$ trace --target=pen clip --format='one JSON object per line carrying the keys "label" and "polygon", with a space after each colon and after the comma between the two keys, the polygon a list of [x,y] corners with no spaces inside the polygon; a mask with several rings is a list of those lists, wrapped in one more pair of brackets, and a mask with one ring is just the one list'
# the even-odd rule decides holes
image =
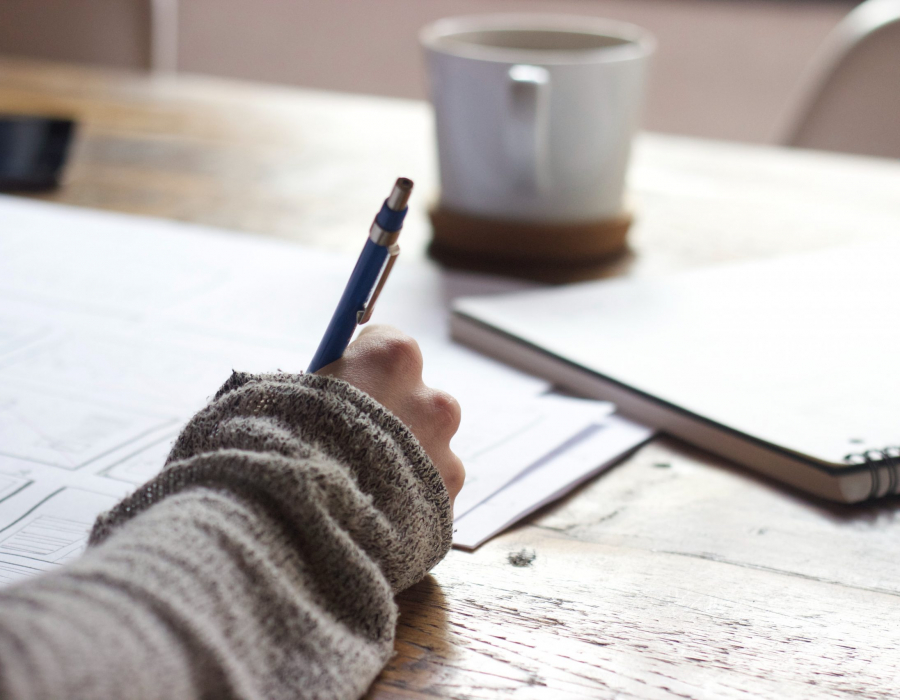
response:
{"label": "pen clip", "polygon": [[387,260],[378,282],[370,298],[363,308],[357,312],[357,324],[362,325],[369,321],[373,312],[375,303],[381,292],[400,251],[399,245],[393,244],[388,248],[389,252],[389,256]]}

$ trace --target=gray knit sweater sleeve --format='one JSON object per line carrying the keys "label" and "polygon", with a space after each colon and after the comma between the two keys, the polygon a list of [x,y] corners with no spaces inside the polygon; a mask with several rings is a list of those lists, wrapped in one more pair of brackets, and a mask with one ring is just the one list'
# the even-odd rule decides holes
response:
{"label": "gray knit sweater sleeve", "polygon": [[97,521],[85,556],[61,571],[0,591],[0,698],[122,699],[353,698],[361,696],[391,655],[397,613],[392,595],[422,578],[449,550],[452,528],[450,503],[440,475],[408,429],[384,408],[345,382],[315,375],[234,375],[181,433],[162,473]]}

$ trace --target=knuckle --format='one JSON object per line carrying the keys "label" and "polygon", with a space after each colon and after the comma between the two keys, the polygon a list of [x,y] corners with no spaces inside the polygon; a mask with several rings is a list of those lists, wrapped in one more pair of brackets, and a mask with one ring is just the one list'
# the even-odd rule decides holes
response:
{"label": "knuckle", "polygon": [[445,428],[453,434],[457,433],[461,420],[461,407],[458,401],[452,396],[446,392],[439,390],[432,390],[429,397],[430,409],[431,414],[437,416],[440,425]]}
{"label": "knuckle", "polygon": [[465,481],[466,473],[465,467],[459,458],[455,455],[451,455],[450,462],[442,475],[444,480],[445,485],[452,498],[455,497],[462,489]]}
{"label": "knuckle", "polygon": [[404,374],[409,373],[421,374],[423,366],[423,358],[418,343],[412,338],[408,336],[391,336],[383,340],[379,345],[377,355],[379,360],[386,369]]}

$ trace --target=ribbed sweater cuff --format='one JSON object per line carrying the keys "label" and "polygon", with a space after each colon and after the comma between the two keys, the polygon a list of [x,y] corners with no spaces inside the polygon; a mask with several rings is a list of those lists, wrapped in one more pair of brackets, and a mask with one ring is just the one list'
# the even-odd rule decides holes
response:
{"label": "ribbed sweater cuff", "polygon": [[315,375],[253,375],[235,372],[210,403],[189,422],[177,440],[162,472],[96,521],[89,544],[100,544],[122,525],[167,497],[193,487],[210,487],[274,507],[287,520],[304,499],[294,497],[296,490],[315,488],[315,478],[305,474],[298,479],[298,471],[310,471],[310,458],[319,456],[340,463],[375,513],[362,504],[347,508],[352,498],[323,489],[322,500],[345,499],[332,508],[340,525],[379,564],[395,593],[417,581],[447,554],[452,541],[452,516],[449,498],[438,471],[409,429],[384,407],[343,380]]}

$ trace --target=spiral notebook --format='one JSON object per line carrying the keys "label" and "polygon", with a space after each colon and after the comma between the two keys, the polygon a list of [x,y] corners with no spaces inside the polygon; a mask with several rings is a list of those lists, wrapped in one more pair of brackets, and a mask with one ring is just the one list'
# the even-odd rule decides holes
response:
{"label": "spiral notebook", "polygon": [[461,342],[586,396],[614,401],[620,413],[819,496],[836,501],[853,502],[900,493],[900,237],[868,244],[687,272],[661,278],[596,282],[502,296],[461,299],[454,306],[451,335]]}

